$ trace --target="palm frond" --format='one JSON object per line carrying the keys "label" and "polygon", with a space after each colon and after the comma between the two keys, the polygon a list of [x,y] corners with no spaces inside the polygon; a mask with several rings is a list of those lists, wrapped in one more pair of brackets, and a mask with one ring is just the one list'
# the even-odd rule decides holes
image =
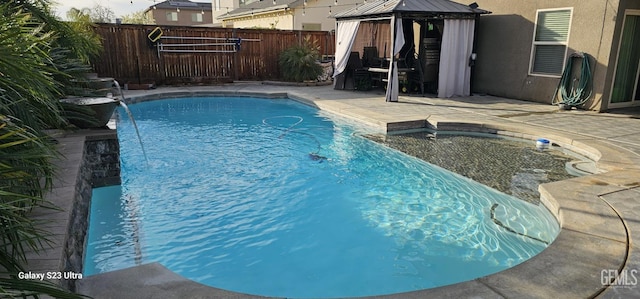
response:
{"label": "palm frond", "polygon": [[53,205],[44,199],[44,195],[51,188],[55,170],[52,160],[60,155],[42,129],[64,127],[68,125],[59,100],[63,93],[63,84],[84,70],[90,56],[98,53],[101,44],[88,31],[82,32],[59,20],[51,13],[49,0],[22,0],[18,1],[1,1],[0,6],[0,79],[0,298],[38,298],[42,293],[58,298],[84,298],[47,281],[24,280],[18,278],[18,273],[23,270],[27,260],[27,252],[38,252],[50,245],[50,235],[29,215],[34,208],[56,209]]}

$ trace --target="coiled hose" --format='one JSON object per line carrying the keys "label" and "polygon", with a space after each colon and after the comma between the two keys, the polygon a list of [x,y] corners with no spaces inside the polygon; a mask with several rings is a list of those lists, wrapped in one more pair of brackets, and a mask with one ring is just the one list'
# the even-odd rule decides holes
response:
{"label": "coiled hose", "polygon": [[[303,118],[299,116],[287,115],[281,116],[276,116],[265,118],[262,121],[264,125],[278,129],[283,130],[283,133],[278,136],[279,139],[291,132],[300,134],[305,135],[309,137],[316,143],[317,147],[316,151],[309,153],[309,158],[314,161],[317,161],[321,163],[326,160],[328,160],[328,158],[319,154],[321,150],[321,144],[319,140],[312,134],[304,132],[300,129],[293,129],[298,125],[303,122]],[[270,123],[271,120],[276,119],[286,119],[286,118],[298,120],[292,124],[288,127],[284,128],[280,126]]]}
{"label": "coiled hose", "polygon": [[[575,107],[583,105],[592,95],[592,87],[593,79],[590,64],[590,55],[582,52],[575,52],[567,60],[565,68],[562,74],[561,79],[554,93],[552,104],[556,105],[560,104],[564,104],[565,107]],[[581,58],[582,62],[580,74],[579,78],[571,79],[574,58]],[[560,96],[558,96],[558,92],[560,92]],[[576,86],[575,81],[578,81]]]}

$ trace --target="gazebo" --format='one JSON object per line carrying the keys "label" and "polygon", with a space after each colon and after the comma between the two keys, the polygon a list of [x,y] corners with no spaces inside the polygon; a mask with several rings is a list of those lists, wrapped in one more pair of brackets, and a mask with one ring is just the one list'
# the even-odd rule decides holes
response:
{"label": "gazebo", "polygon": [[[489,14],[489,11],[479,9],[477,4],[466,5],[446,0],[376,0],[333,15],[337,22],[334,78],[346,70],[361,23],[389,23],[389,48],[385,41],[383,54],[388,63],[380,68],[368,68],[373,71],[382,72],[387,77],[380,81],[386,82],[386,101],[397,102],[399,92],[398,71],[398,59],[407,58],[413,60],[417,45],[419,54],[416,64],[420,70],[420,80],[424,79],[425,74],[432,73],[433,82],[437,82],[437,93],[439,97],[465,96],[470,94],[470,83],[471,67],[476,57],[473,52],[475,24],[481,14]],[[366,34],[372,39],[376,38],[377,30],[367,30]],[[405,65],[404,70],[415,71],[415,68],[409,68]],[[414,28],[420,28],[417,37]]]}

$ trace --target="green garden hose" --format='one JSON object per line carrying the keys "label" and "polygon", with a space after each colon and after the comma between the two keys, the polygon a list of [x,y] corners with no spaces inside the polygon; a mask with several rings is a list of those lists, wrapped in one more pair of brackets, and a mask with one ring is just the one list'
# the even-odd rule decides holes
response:
{"label": "green garden hose", "polygon": [[[563,104],[567,107],[576,107],[584,104],[592,95],[592,87],[593,79],[591,71],[589,54],[581,52],[575,52],[568,59],[560,81],[554,93],[552,105]],[[574,58],[582,58],[580,77],[572,79],[573,62]],[[558,93],[560,90],[560,95],[558,98]]]}

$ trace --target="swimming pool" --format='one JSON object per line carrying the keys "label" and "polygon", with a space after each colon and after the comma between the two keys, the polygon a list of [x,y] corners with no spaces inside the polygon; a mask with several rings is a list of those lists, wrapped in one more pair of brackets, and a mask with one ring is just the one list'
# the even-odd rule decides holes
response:
{"label": "swimming pool", "polygon": [[147,163],[137,142],[134,130],[126,118],[119,119],[118,132],[121,145],[122,185],[94,190],[84,272],[90,275],[150,262],[160,262],[172,271],[199,282],[228,290],[270,296],[307,298],[362,296],[395,293],[446,285],[494,273],[520,263],[543,250],[560,231],[557,222],[544,207],[522,201],[358,136],[365,129],[344,123],[292,100],[217,97],[162,100],[131,105],[147,149]]}

